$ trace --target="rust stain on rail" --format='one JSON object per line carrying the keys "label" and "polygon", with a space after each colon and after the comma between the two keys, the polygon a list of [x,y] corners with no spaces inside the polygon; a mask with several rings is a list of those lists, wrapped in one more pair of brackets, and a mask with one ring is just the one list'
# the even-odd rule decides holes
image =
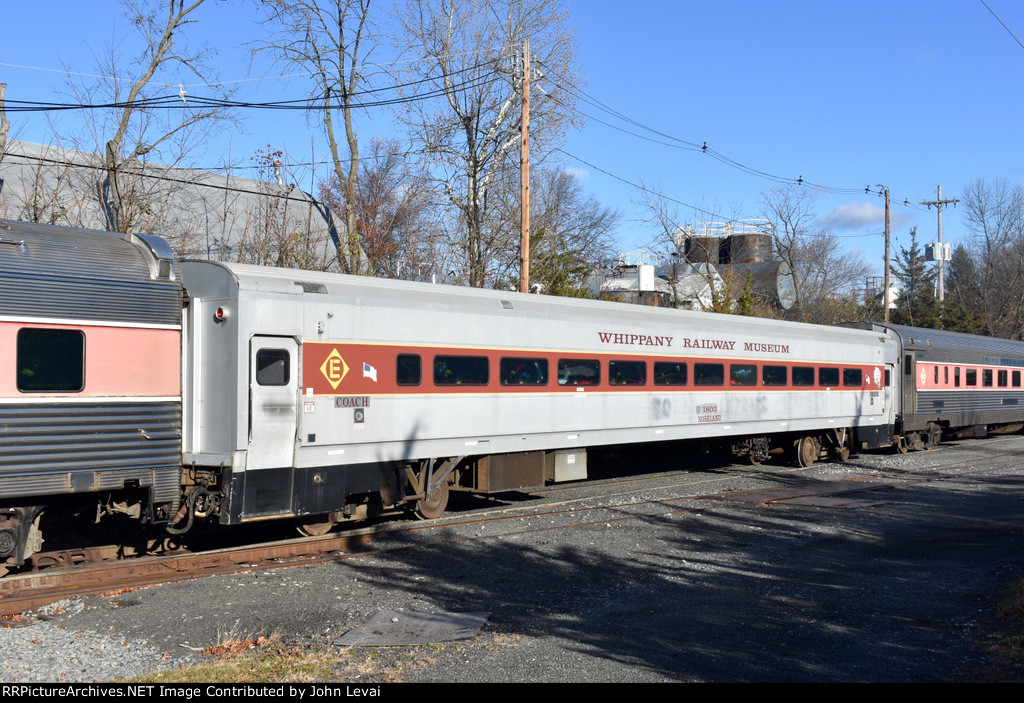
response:
{"label": "rust stain on rail", "polygon": [[749,503],[763,506],[767,505],[782,504],[835,508],[855,508],[876,506],[886,502],[878,499],[868,499],[852,496],[864,492],[896,488],[894,483],[871,481],[852,482],[846,481],[833,481],[775,488],[700,496],[705,499]]}
{"label": "rust stain on rail", "polygon": [[287,541],[207,552],[168,555],[96,563],[11,575],[0,579],[0,616],[12,615],[72,596],[118,589],[129,589],[235,571],[257,565],[261,568],[292,566],[327,557],[340,558],[377,537],[373,529],[346,534],[296,541]]}

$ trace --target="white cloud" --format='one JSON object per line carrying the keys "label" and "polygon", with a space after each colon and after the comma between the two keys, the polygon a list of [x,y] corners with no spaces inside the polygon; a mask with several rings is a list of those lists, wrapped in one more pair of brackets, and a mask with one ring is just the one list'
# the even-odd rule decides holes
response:
{"label": "white cloud", "polygon": [[[871,228],[880,229],[884,227],[884,219],[885,211],[883,207],[870,202],[862,202],[842,205],[834,209],[820,220],[820,225],[843,231],[853,231]],[[891,228],[897,229],[909,223],[915,216],[911,213],[890,213]]]}

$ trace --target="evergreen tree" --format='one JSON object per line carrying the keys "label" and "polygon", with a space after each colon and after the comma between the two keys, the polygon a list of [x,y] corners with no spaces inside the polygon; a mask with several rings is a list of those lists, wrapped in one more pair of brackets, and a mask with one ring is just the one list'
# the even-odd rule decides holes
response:
{"label": "evergreen tree", "polygon": [[985,315],[979,311],[966,305],[957,296],[950,296],[947,292],[947,297],[942,303],[942,329],[951,331],[983,335],[987,335]]}
{"label": "evergreen tree", "polygon": [[587,298],[594,297],[586,284],[587,279],[593,272],[593,266],[587,262],[584,252],[580,249],[567,247],[565,242],[560,242],[545,229],[543,227],[530,235],[530,278],[531,286],[537,286],[542,294],[568,297]]}
{"label": "evergreen tree", "polygon": [[947,268],[945,300],[943,302],[943,329],[974,334],[988,334],[986,327],[986,316],[982,308],[982,298],[977,265],[967,248],[961,244],[955,248]]}
{"label": "evergreen tree", "polygon": [[929,269],[916,238],[916,228],[912,228],[910,234],[910,248],[901,248],[893,267],[894,274],[900,284],[900,294],[890,318],[894,323],[937,329],[942,329],[942,310],[934,290],[935,272]]}

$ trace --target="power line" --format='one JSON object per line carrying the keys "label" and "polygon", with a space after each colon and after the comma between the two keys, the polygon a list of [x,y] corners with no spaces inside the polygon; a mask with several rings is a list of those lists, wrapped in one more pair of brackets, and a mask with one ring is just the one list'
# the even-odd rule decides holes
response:
{"label": "power line", "polygon": [[[126,108],[151,109],[229,109],[310,110],[349,107],[359,109],[400,105],[441,97],[449,92],[476,88],[504,78],[500,73],[495,72],[485,75],[476,75],[453,86],[439,86],[421,93],[377,100],[360,100],[348,103],[319,103],[317,98],[310,98],[270,101],[242,101],[176,94],[159,96],[128,102],[113,102],[97,104],[65,103],[7,100],[7,110],[13,112],[44,112],[89,109],[122,109]],[[860,189],[833,187],[805,180],[802,175],[796,178],[779,175],[747,165],[703,143],[687,140],[649,126],[609,106],[585,92],[565,83],[552,80],[555,85],[578,100],[639,130],[630,130],[566,104],[553,96],[548,96],[587,118],[628,135],[663,146],[707,155],[725,165],[753,176],[781,184],[805,187],[821,192],[835,194],[859,194]],[[559,149],[562,153],[630,186],[719,218],[724,217],[650,190]],[[355,95],[362,97],[409,88],[436,81],[439,77],[427,77],[415,81],[361,91]],[[493,62],[487,61],[455,71],[452,75],[461,75],[490,66]],[[311,164],[322,165],[330,162],[324,161]],[[232,170],[216,168],[208,170]]]}
{"label": "power line", "polygon": [[734,219],[699,207],[682,201],[650,189],[640,184],[635,183],[599,167],[583,159],[560,148],[556,148],[558,152],[606,175],[622,182],[636,189],[694,210],[710,217],[723,220],[730,221]]}
{"label": "power line", "polygon": [[979,0],[981,3],[1010,35],[1018,44],[1022,48],[1024,48],[1024,44],[1013,32],[999,17],[984,0]]}
{"label": "power line", "polygon": [[[448,86],[438,86],[424,92],[400,97],[352,102],[330,102],[330,88],[326,96],[329,100],[323,100],[319,97],[270,101],[244,101],[198,96],[186,96],[179,93],[139,99],[131,101],[114,101],[103,103],[71,103],[36,101],[6,100],[7,112],[49,112],[73,110],[116,109],[134,108],[139,109],[178,109],[195,108],[293,110],[340,109],[347,107],[355,109],[365,109],[405,104],[442,97],[452,91],[471,90],[505,78],[499,73],[495,72],[490,74],[473,76],[463,82]],[[406,83],[367,90],[354,94],[358,96],[367,96],[386,91],[395,91],[437,81],[438,77],[432,76]],[[455,71],[450,75],[458,76],[487,67],[487,62]]]}
{"label": "power line", "polygon": [[851,195],[860,193],[862,189],[856,188],[831,186],[815,183],[800,176],[796,178],[771,173],[745,164],[709,146],[706,141],[700,143],[675,136],[642,123],[618,111],[567,82],[560,82],[552,78],[552,82],[559,88],[579,100],[646,132],[657,137],[647,136],[615,125],[560,101],[563,106],[574,111],[583,116],[616,130],[646,141],[686,151],[699,152],[705,154],[726,165],[753,176],[781,184],[805,187],[822,193]]}

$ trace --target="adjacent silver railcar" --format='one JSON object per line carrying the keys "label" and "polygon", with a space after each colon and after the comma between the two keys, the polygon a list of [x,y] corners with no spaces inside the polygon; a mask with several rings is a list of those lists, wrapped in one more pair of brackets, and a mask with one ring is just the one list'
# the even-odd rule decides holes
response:
{"label": "adjacent silver railcar", "polygon": [[882,333],[897,346],[901,372],[894,430],[894,443],[900,451],[934,445],[947,433],[969,436],[983,436],[989,432],[1018,431],[1024,421],[1024,342],[881,323],[864,323],[861,327]]}
{"label": "adjacent silver railcar", "polygon": [[0,220],[0,354],[5,370],[0,376],[0,558],[17,566],[41,546],[39,518],[45,508],[62,498],[119,494],[119,500],[103,500],[101,511],[130,510],[140,517],[155,519],[155,504],[176,502],[180,493],[181,449],[180,345],[181,289],[172,252],[161,238],[139,235],[121,235]]}

